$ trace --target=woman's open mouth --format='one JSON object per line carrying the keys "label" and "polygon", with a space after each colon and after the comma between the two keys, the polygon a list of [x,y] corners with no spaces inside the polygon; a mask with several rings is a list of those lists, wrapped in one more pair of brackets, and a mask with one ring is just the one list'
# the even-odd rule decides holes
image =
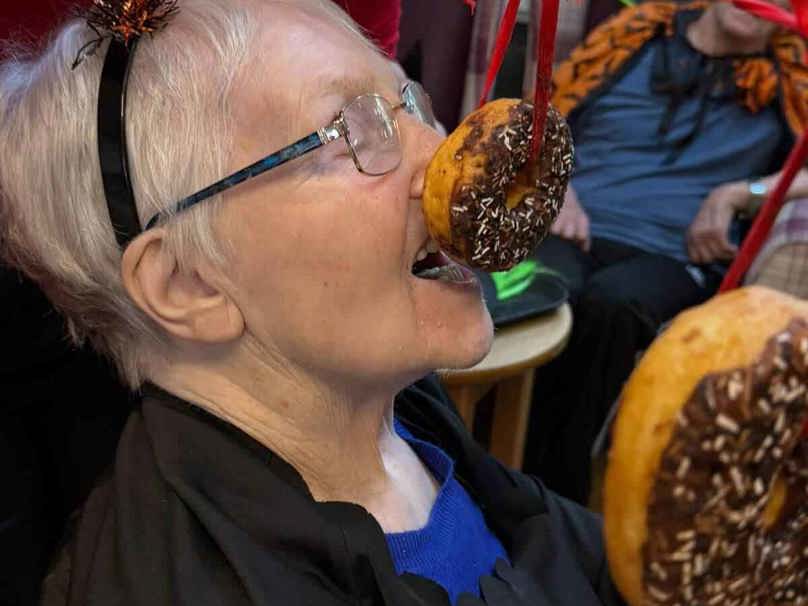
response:
{"label": "woman's open mouth", "polygon": [[412,266],[411,273],[421,279],[442,281],[463,284],[475,283],[476,278],[472,271],[465,267],[454,262],[444,253],[439,249],[438,244],[431,239],[418,251],[415,262]]}

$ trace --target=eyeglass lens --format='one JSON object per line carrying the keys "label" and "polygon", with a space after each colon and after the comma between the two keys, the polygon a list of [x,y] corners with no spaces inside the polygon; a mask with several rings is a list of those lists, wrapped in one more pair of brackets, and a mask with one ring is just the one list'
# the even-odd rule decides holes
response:
{"label": "eyeglass lens", "polygon": [[417,83],[409,81],[402,91],[402,100],[405,105],[406,111],[431,127],[435,127],[436,121],[433,111],[430,98],[424,89]]}
{"label": "eyeglass lens", "polygon": [[393,117],[392,105],[385,99],[375,95],[365,95],[356,99],[343,109],[343,118],[350,146],[353,150],[357,162],[362,171],[371,175],[380,175],[395,169],[401,160],[401,152],[397,125]]}
{"label": "eyeglass lens", "polygon": [[[348,141],[360,170],[368,175],[382,175],[395,169],[401,161],[401,150],[397,123],[395,119],[393,107],[385,98],[377,95],[364,95],[357,98],[344,108],[342,115]],[[406,111],[429,126],[434,127],[435,121],[429,97],[420,85],[410,82],[402,90],[402,102]]]}

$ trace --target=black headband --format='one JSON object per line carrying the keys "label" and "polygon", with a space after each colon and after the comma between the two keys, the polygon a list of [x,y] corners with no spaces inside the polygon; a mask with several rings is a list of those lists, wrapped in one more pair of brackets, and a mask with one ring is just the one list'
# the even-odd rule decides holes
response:
{"label": "black headband", "polygon": [[110,218],[118,244],[123,248],[142,231],[130,179],[126,132],[126,93],[133,55],[136,49],[138,40],[134,39],[128,46],[115,38],[110,38],[99,85],[97,125],[98,149],[104,192]]}
{"label": "black headband", "polygon": [[177,0],[95,0],[82,14],[88,26],[96,35],[79,50],[71,68],[77,68],[88,55],[94,54],[105,39],[109,40],[99,85],[97,113],[97,133],[99,158],[104,192],[110,219],[119,246],[123,248],[142,231],[131,185],[126,134],[127,87],[133,56],[142,34],[153,34],[163,28],[178,11]]}

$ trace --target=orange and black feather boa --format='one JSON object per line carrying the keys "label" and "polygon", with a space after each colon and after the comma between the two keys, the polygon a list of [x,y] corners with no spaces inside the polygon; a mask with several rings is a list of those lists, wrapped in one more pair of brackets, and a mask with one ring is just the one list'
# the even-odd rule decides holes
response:
{"label": "orange and black feather boa", "polygon": [[[552,102],[566,117],[591,96],[604,89],[624,68],[629,60],[650,40],[661,33],[672,36],[676,12],[683,10],[702,10],[707,6],[706,2],[679,4],[671,2],[646,2],[622,11],[595,29],[590,34],[557,69],[553,78],[554,89]],[[734,60],[735,81],[739,94],[738,101],[751,112],[756,112],[770,104],[779,96],[782,110],[788,124],[795,135],[800,134],[808,127],[808,66],[803,62],[807,43],[798,35],[780,30],[770,40],[771,58],[759,56]]]}

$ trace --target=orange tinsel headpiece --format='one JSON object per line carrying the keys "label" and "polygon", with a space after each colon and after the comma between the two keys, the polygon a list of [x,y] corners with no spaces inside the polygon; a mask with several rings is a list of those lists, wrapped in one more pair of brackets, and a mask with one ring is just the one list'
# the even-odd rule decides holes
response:
{"label": "orange tinsel headpiece", "polygon": [[127,46],[134,40],[145,34],[151,34],[163,28],[171,17],[178,11],[177,0],[94,0],[91,6],[81,15],[97,36],[81,48],[73,64],[74,69],[87,56],[95,52],[104,39],[112,38]]}

